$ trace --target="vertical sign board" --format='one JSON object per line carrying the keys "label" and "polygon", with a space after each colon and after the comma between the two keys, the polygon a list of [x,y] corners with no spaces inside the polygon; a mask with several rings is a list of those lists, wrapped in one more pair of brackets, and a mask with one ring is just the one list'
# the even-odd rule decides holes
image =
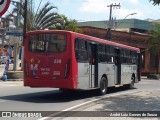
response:
{"label": "vertical sign board", "polygon": [[0,16],[2,16],[7,10],[10,4],[10,0],[0,0]]}

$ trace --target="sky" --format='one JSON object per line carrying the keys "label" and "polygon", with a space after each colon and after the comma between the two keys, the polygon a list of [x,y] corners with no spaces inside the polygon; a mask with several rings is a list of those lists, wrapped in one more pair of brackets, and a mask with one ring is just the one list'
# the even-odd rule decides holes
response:
{"label": "sky", "polygon": [[[130,19],[132,18],[144,20],[149,18],[150,19],[160,19],[160,6],[155,6],[148,0],[42,0],[41,8],[47,1],[48,1],[53,5],[57,7],[58,8],[57,12],[60,14],[64,14],[66,16],[70,19],[75,19],[80,22],[83,21],[95,21],[108,20],[109,18],[109,14],[110,10],[107,6],[112,4],[119,4],[120,2],[120,10],[119,8],[115,8],[113,9],[113,13],[112,15],[113,19]],[[38,7],[40,0],[35,0],[35,7],[33,8],[38,8]],[[8,11],[12,11],[10,10],[14,7],[11,4]],[[132,13],[138,13],[134,15],[128,15]],[[17,1],[19,0],[15,0],[13,1]]]}

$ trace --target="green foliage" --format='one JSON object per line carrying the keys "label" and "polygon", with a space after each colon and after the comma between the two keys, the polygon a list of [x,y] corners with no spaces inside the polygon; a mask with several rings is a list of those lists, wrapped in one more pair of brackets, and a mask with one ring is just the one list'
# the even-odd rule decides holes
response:
{"label": "green foliage", "polygon": [[[56,12],[57,8],[58,7],[54,6],[48,2],[42,7],[40,9],[40,6],[42,2],[42,0],[39,2],[39,6],[36,11],[34,8],[34,6],[35,0],[28,0],[27,17],[27,31],[49,29],[67,30],[70,31],[82,33],[82,31],[78,28],[78,24],[76,20],[74,19],[69,19],[64,15],[60,15]],[[24,13],[23,9],[22,9],[19,11],[22,17],[22,19],[21,21],[24,21],[24,15],[21,13]],[[23,22],[20,25],[20,27],[23,27]]]}
{"label": "green foliage", "polygon": [[62,30],[66,30],[75,32],[82,33],[82,31],[78,28],[78,24],[76,20],[74,19],[68,19],[65,15],[61,15],[62,20],[61,24],[56,24],[55,29]]}
{"label": "green foliage", "polygon": [[154,23],[155,29],[156,30],[153,30],[149,31],[150,38],[149,36],[149,38],[146,42],[149,48],[148,50],[150,50],[148,51],[156,55],[157,54],[159,58],[157,66],[157,74],[159,69],[160,54],[160,46],[159,48],[160,44],[160,24],[156,23]]}
{"label": "green foliage", "polygon": [[158,53],[159,55],[160,49],[159,45],[160,47],[160,24],[154,24],[155,28],[155,30],[150,30],[149,33],[150,36],[148,40],[147,39],[147,43],[149,47],[149,51],[153,53]]}
{"label": "green foliage", "polygon": [[[55,6],[54,6],[48,2],[44,4],[44,6],[39,9],[39,7],[38,7],[36,11],[34,8],[34,2],[36,1],[32,0],[28,0],[27,15],[27,31],[38,30],[43,29],[41,30],[45,29],[49,29],[50,27],[54,27],[54,26],[62,21],[62,19],[60,15],[55,11],[57,11],[57,7]],[[24,15],[24,10],[22,9],[20,9],[19,13],[20,13],[22,18],[21,20],[20,27],[23,27]],[[42,1],[43,0],[41,0],[39,6],[40,6]]]}
{"label": "green foliage", "polygon": [[150,2],[153,2],[153,5],[159,5],[160,4],[160,0],[150,0]]}

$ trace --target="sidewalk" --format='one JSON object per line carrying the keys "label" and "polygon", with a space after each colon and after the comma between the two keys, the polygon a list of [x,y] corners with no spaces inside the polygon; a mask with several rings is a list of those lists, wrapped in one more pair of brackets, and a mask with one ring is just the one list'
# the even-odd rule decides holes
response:
{"label": "sidewalk", "polygon": [[6,68],[1,66],[5,66],[5,64],[0,64],[0,67],[3,67],[1,68],[0,73],[0,79],[2,77],[5,69]]}
{"label": "sidewalk", "polygon": [[[21,67],[18,66],[17,70],[15,71],[13,71],[13,64],[10,64],[9,67],[9,69],[7,73],[7,81],[19,81],[23,80],[23,70],[22,72]],[[5,64],[0,65],[4,67],[1,68],[0,75],[0,82],[3,75],[5,68]]]}

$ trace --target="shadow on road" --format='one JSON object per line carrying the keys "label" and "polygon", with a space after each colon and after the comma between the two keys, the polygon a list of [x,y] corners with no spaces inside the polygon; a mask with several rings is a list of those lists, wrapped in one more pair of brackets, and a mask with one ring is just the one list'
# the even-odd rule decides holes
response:
{"label": "shadow on road", "polygon": [[[85,99],[91,99],[93,97],[100,97],[97,91],[98,90],[81,91],[76,91],[62,92],[58,90],[54,90],[52,91],[39,92],[33,93],[21,94],[8,96],[4,96],[0,97],[0,99],[6,100],[19,101],[23,102],[40,103],[54,103],[67,102],[76,100]],[[116,93],[128,90],[130,89],[125,88],[121,87],[123,88],[114,89],[116,88],[109,88],[108,93],[109,94],[115,93],[116,91]]]}

